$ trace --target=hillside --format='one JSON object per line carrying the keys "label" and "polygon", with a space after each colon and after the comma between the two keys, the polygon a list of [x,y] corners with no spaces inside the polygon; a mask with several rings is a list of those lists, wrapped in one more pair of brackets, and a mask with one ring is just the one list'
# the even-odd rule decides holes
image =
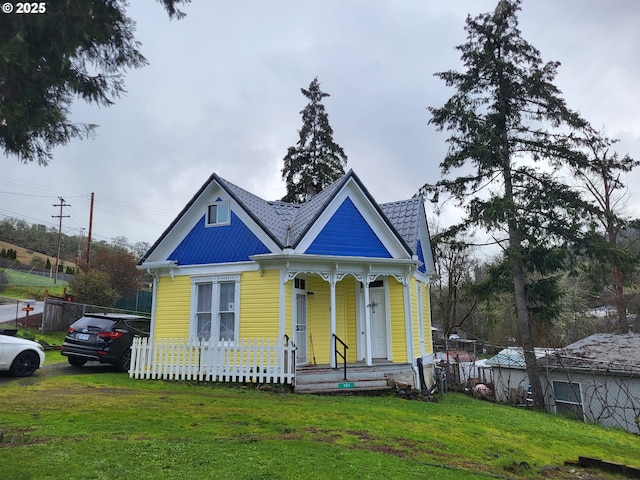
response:
{"label": "hillside", "polygon": [[[53,266],[55,262],[55,258],[42,253],[32,251],[8,242],[0,240],[0,249],[7,249],[5,250],[14,249],[17,253],[17,261],[23,265],[30,266],[37,262],[42,264],[46,263],[47,257]],[[63,261],[65,267],[76,268],[76,262]]]}

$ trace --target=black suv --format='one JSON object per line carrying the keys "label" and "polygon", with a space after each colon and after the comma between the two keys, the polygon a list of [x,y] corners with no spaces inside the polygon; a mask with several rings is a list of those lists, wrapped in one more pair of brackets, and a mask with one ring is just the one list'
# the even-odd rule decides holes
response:
{"label": "black suv", "polygon": [[87,313],[69,327],[65,340],[61,347],[61,354],[68,357],[69,364],[76,367],[80,367],[90,360],[116,365],[122,371],[128,371],[131,359],[131,347],[134,336],[148,337],[150,333],[150,319],[136,315],[107,313]]}

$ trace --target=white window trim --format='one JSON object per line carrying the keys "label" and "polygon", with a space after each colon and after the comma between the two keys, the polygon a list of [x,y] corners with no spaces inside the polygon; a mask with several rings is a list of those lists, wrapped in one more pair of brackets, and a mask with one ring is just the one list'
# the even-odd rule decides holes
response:
{"label": "white window trim", "polygon": [[[218,201],[212,202],[207,204],[207,207],[205,217],[205,227],[213,227],[229,225],[230,224],[231,214],[230,202],[226,201]],[[227,219],[225,222],[221,222],[217,221],[213,223],[210,223],[209,212],[211,206],[219,206],[221,205],[226,205],[227,209]]]}
{"label": "white window trim", "polygon": [[[565,405],[578,406],[582,412],[582,416],[581,420],[585,419],[584,418],[584,408],[582,386],[580,382],[575,382],[560,380],[554,380],[552,383],[553,387],[554,407],[557,414],[557,404],[559,403]],[[579,402],[572,401],[559,399],[558,398],[556,390],[556,384],[564,384],[569,385],[569,388],[574,388],[573,385],[577,386],[577,391],[580,396]]]}
{"label": "white window trim", "polygon": [[[219,291],[219,284],[225,282],[235,282],[234,297],[234,336],[236,341],[239,337],[240,315],[240,275],[210,275],[206,276],[191,277],[191,299],[190,314],[189,337],[197,341],[197,288],[198,284],[210,283],[213,285],[212,292],[212,304],[211,308],[212,326],[212,333],[216,331],[218,336],[220,330],[219,319],[220,308],[219,301],[220,296]],[[231,342],[225,340],[224,344],[235,344],[235,341]],[[219,339],[214,341],[219,344]]]}

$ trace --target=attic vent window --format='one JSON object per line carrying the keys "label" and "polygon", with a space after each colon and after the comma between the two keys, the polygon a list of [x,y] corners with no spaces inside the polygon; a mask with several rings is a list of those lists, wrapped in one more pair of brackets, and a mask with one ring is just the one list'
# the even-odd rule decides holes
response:
{"label": "attic vent window", "polygon": [[230,223],[229,206],[229,202],[217,202],[208,205],[207,212],[207,226],[212,226],[227,225]]}

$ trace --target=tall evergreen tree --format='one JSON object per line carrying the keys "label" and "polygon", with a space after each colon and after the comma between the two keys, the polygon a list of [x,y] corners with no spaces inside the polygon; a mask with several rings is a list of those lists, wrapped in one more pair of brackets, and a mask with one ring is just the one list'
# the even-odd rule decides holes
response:
{"label": "tall evergreen tree", "polygon": [[296,203],[303,203],[309,194],[316,194],[345,173],[344,167],[347,163],[347,157],[343,150],[333,139],[333,131],[329,123],[328,115],[322,102],[323,98],[331,96],[321,91],[317,76],[311,83],[308,90],[300,89],[304,96],[309,99],[309,103],[301,112],[303,124],[299,132],[299,139],[296,145],[289,148],[287,154],[284,158],[284,166],[282,170],[282,178],[286,181],[287,193],[281,200]]}
{"label": "tall evergreen tree", "polygon": [[[73,139],[91,137],[97,125],[76,123],[70,119],[72,103],[77,99],[109,107],[124,91],[124,71],[140,67],[148,63],[139,50],[140,44],[134,37],[135,23],[127,14],[128,3],[124,0],[77,0],[72,2],[53,1],[33,3],[31,8],[38,8],[38,14],[20,15],[14,13],[0,15],[0,149],[26,163],[34,161],[46,166],[52,155],[50,151],[57,146],[66,144]],[[177,8],[191,0],[159,0],[171,18],[180,18],[185,15]]]}
{"label": "tall evergreen tree", "polygon": [[557,254],[581,232],[588,204],[563,181],[562,174],[570,166],[585,166],[586,158],[578,149],[571,132],[586,125],[579,115],[569,109],[553,83],[559,62],[542,63],[539,51],[522,38],[518,25],[519,0],[500,0],[495,11],[466,19],[467,43],[457,47],[465,68],[464,72],[448,71],[435,74],[456,91],[442,108],[428,108],[432,115],[430,123],[449,132],[449,151],[441,164],[442,180],[433,185],[425,185],[424,189],[433,193],[436,201],[439,193],[450,195],[465,209],[466,216],[460,224],[451,229],[453,233],[479,227],[487,231],[499,240],[505,255],[504,272],[509,278],[514,299],[526,366],[535,407],[544,409],[544,398],[535,353],[531,322],[541,304],[539,300],[542,293],[552,291],[554,279],[549,273],[559,268],[564,257]]}

